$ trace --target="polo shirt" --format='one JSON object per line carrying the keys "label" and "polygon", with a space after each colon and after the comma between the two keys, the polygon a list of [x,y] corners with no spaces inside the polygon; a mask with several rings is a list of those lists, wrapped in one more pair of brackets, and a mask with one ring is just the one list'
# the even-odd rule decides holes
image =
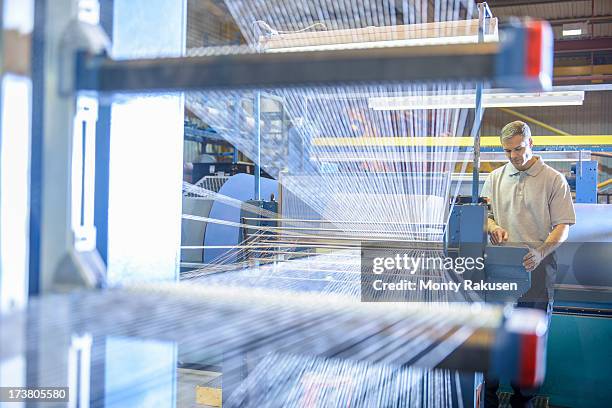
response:
{"label": "polo shirt", "polygon": [[527,171],[519,171],[509,162],[490,173],[484,184],[481,195],[490,199],[490,205],[491,209],[489,217],[494,219],[496,223],[507,231],[509,236],[508,242],[526,244],[533,248],[542,244],[556,225],[561,224],[573,225],[576,218],[570,189],[564,175],[544,163],[541,157],[535,156],[537,160]]}

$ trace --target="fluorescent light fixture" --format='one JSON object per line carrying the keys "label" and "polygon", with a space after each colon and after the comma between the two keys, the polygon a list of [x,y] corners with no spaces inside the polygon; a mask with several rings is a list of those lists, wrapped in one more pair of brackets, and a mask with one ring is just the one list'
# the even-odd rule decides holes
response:
{"label": "fluorescent light fixture", "polygon": [[[470,20],[391,26],[358,28],[354,29],[314,31],[307,31],[291,33],[273,33],[269,35],[260,37],[259,42],[261,48],[267,52],[313,51],[386,47],[476,43],[478,39],[478,19]],[[496,18],[486,19],[484,42],[498,42],[498,23]]]}
{"label": "fluorescent light fixture", "polygon": [[575,29],[563,30],[562,32],[563,36],[578,36],[582,34],[582,29],[578,28],[579,29]]}
{"label": "fluorescent light fixture", "polygon": [[[368,99],[368,105],[371,110],[411,110],[444,109],[474,108],[476,103],[476,95],[472,94],[442,95],[426,95],[381,97],[372,97]],[[483,107],[513,107],[536,106],[553,106],[582,105],[584,98],[584,91],[558,91],[556,92],[526,93],[484,93],[482,101]]]}
{"label": "fluorescent light fixture", "polygon": [[562,29],[562,33],[563,37],[573,37],[588,34],[588,25],[584,23],[572,23],[570,24],[563,24]]}

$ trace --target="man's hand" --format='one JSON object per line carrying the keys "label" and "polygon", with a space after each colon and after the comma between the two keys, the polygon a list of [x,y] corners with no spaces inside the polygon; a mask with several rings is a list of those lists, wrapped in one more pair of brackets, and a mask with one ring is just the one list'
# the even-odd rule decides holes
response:
{"label": "man's hand", "polygon": [[523,265],[528,272],[533,271],[542,261],[544,257],[542,251],[539,249],[530,249],[523,259]]}
{"label": "man's hand", "polygon": [[496,226],[496,227],[492,229],[489,233],[491,240],[493,244],[498,245],[502,244],[504,242],[508,241],[508,232],[500,226]]}

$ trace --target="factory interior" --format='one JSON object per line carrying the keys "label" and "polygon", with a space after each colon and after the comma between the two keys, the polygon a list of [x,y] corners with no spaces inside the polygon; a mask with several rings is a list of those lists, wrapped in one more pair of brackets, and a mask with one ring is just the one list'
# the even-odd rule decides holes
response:
{"label": "factory interior", "polygon": [[605,408],[612,403],[612,0],[175,0],[0,0],[0,407],[318,407]]}

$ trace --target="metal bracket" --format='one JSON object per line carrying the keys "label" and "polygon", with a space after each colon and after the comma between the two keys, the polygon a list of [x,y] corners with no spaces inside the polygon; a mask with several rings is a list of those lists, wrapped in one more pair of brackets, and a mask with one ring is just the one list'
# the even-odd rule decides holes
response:
{"label": "metal bracket", "polygon": [[75,63],[75,56],[81,53],[92,55],[104,56],[108,54],[111,42],[104,30],[98,25],[83,21],[79,19],[75,19],[70,22],[64,31],[60,43],[60,64],[59,91],[61,95],[68,96],[74,94],[74,80],[76,73],[78,63]]}

